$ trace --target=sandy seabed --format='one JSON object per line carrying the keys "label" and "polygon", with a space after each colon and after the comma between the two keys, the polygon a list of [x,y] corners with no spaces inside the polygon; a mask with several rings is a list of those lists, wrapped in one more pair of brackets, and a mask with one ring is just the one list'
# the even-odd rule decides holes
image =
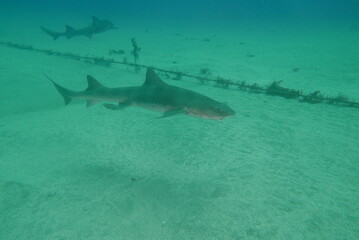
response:
{"label": "sandy seabed", "polygon": [[[237,112],[235,117],[221,121],[204,120],[180,115],[165,119],[157,119],[158,113],[136,108],[130,108],[117,112],[107,110],[100,105],[86,109],[83,102],[76,102],[65,107],[60,96],[42,73],[48,74],[57,82],[71,89],[80,90],[86,88],[86,75],[90,74],[109,87],[141,85],[144,80],[145,71],[136,74],[131,68],[117,66],[106,68],[60,58],[0,47],[0,234],[4,240],[55,239],[238,239],[358,239],[359,160],[359,110],[318,104],[312,105],[290,100],[204,85],[188,79],[181,81],[164,80],[171,84],[196,91],[228,104]],[[71,52],[92,56],[107,56],[109,49],[124,49],[130,62],[131,38],[135,36],[141,48],[140,63],[182,71],[196,75],[201,68],[209,68],[214,78],[218,75],[263,85],[282,80],[284,86],[310,92],[318,90],[331,95],[342,93],[358,101],[359,87],[359,47],[354,44],[358,37],[343,29],[316,31],[308,29],[290,30],[284,26],[215,31],[190,29],[151,28],[127,26],[120,30],[97,35],[91,40],[81,38],[52,40],[41,32],[35,24],[28,23],[30,27],[7,32],[2,40],[30,44],[40,48]]]}

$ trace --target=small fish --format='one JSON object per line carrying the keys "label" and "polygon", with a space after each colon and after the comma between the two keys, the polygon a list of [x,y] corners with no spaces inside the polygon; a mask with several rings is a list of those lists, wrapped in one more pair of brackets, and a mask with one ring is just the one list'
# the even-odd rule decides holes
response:
{"label": "small fish", "polygon": [[123,50],[109,50],[109,53],[110,55],[115,54],[121,55],[125,54],[125,51]]}

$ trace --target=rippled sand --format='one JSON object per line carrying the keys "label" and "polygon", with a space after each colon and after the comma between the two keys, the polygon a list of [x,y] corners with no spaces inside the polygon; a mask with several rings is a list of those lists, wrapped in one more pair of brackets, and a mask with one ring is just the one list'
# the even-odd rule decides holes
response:
{"label": "rippled sand", "polygon": [[[199,92],[229,104],[238,113],[235,117],[221,121],[204,120],[180,115],[165,119],[155,119],[160,114],[135,107],[116,112],[107,110],[100,105],[87,109],[81,101],[65,107],[62,99],[42,73],[48,74],[61,85],[80,91],[86,87],[85,75],[91,74],[108,87],[140,85],[144,79],[144,70],[137,74],[131,69],[123,67],[104,68],[70,60],[0,47],[0,75],[0,234],[4,240],[55,239],[303,239],[356,239],[359,233],[357,227],[359,193],[358,188],[359,125],[358,110],[325,105],[310,105],[291,100],[207,86],[188,79],[181,81],[164,80],[172,84]],[[135,36],[141,48],[140,63],[198,74],[200,68],[210,68],[212,74],[264,85],[276,80],[285,80],[282,85],[310,92],[318,89],[329,94],[344,93],[354,98],[358,96],[358,49],[349,48],[354,39],[346,35],[327,41],[322,41],[334,33],[298,32],[286,29],[262,31],[248,30],[242,34],[226,32],[214,36],[213,32],[151,29],[147,31],[127,29],[96,36],[91,40],[84,38],[53,41],[34,27],[16,35],[7,34],[4,40],[33,44],[37,47],[93,55],[106,55],[109,49],[123,49],[130,52],[130,37]]]}

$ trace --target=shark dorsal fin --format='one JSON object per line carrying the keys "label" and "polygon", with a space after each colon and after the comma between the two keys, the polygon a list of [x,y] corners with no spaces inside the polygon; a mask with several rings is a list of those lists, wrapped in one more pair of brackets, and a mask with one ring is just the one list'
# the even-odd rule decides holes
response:
{"label": "shark dorsal fin", "polygon": [[71,32],[75,30],[74,28],[68,25],[66,25],[66,32]]}
{"label": "shark dorsal fin", "polygon": [[100,21],[97,17],[93,16],[92,17],[93,25],[96,25],[100,23]]}
{"label": "shark dorsal fin", "polygon": [[146,79],[143,85],[166,85],[166,83],[161,80],[152,68],[148,68],[147,71],[146,75]]}
{"label": "shark dorsal fin", "polygon": [[103,88],[104,86],[96,80],[96,79],[89,75],[87,75],[88,86],[86,90],[94,90],[99,88]]}

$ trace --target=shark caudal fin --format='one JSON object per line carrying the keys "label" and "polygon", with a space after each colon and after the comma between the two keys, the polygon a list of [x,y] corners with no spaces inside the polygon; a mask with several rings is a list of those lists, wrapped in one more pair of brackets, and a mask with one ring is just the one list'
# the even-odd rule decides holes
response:
{"label": "shark caudal fin", "polygon": [[61,95],[64,99],[65,105],[67,105],[71,102],[72,98],[70,97],[74,95],[74,92],[63,87],[54,82],[50,77],[45,74],[44,74],[46,78],[48,78],[54,85],[57,90]]}
{"label": "shark caudal fin", "polygon": [[41,30],[52,37],[54,39],[52,40],[57,40],[59,36],[60,37],[61,35],[62,34],[48,29],[44,27],[40,26]]}

